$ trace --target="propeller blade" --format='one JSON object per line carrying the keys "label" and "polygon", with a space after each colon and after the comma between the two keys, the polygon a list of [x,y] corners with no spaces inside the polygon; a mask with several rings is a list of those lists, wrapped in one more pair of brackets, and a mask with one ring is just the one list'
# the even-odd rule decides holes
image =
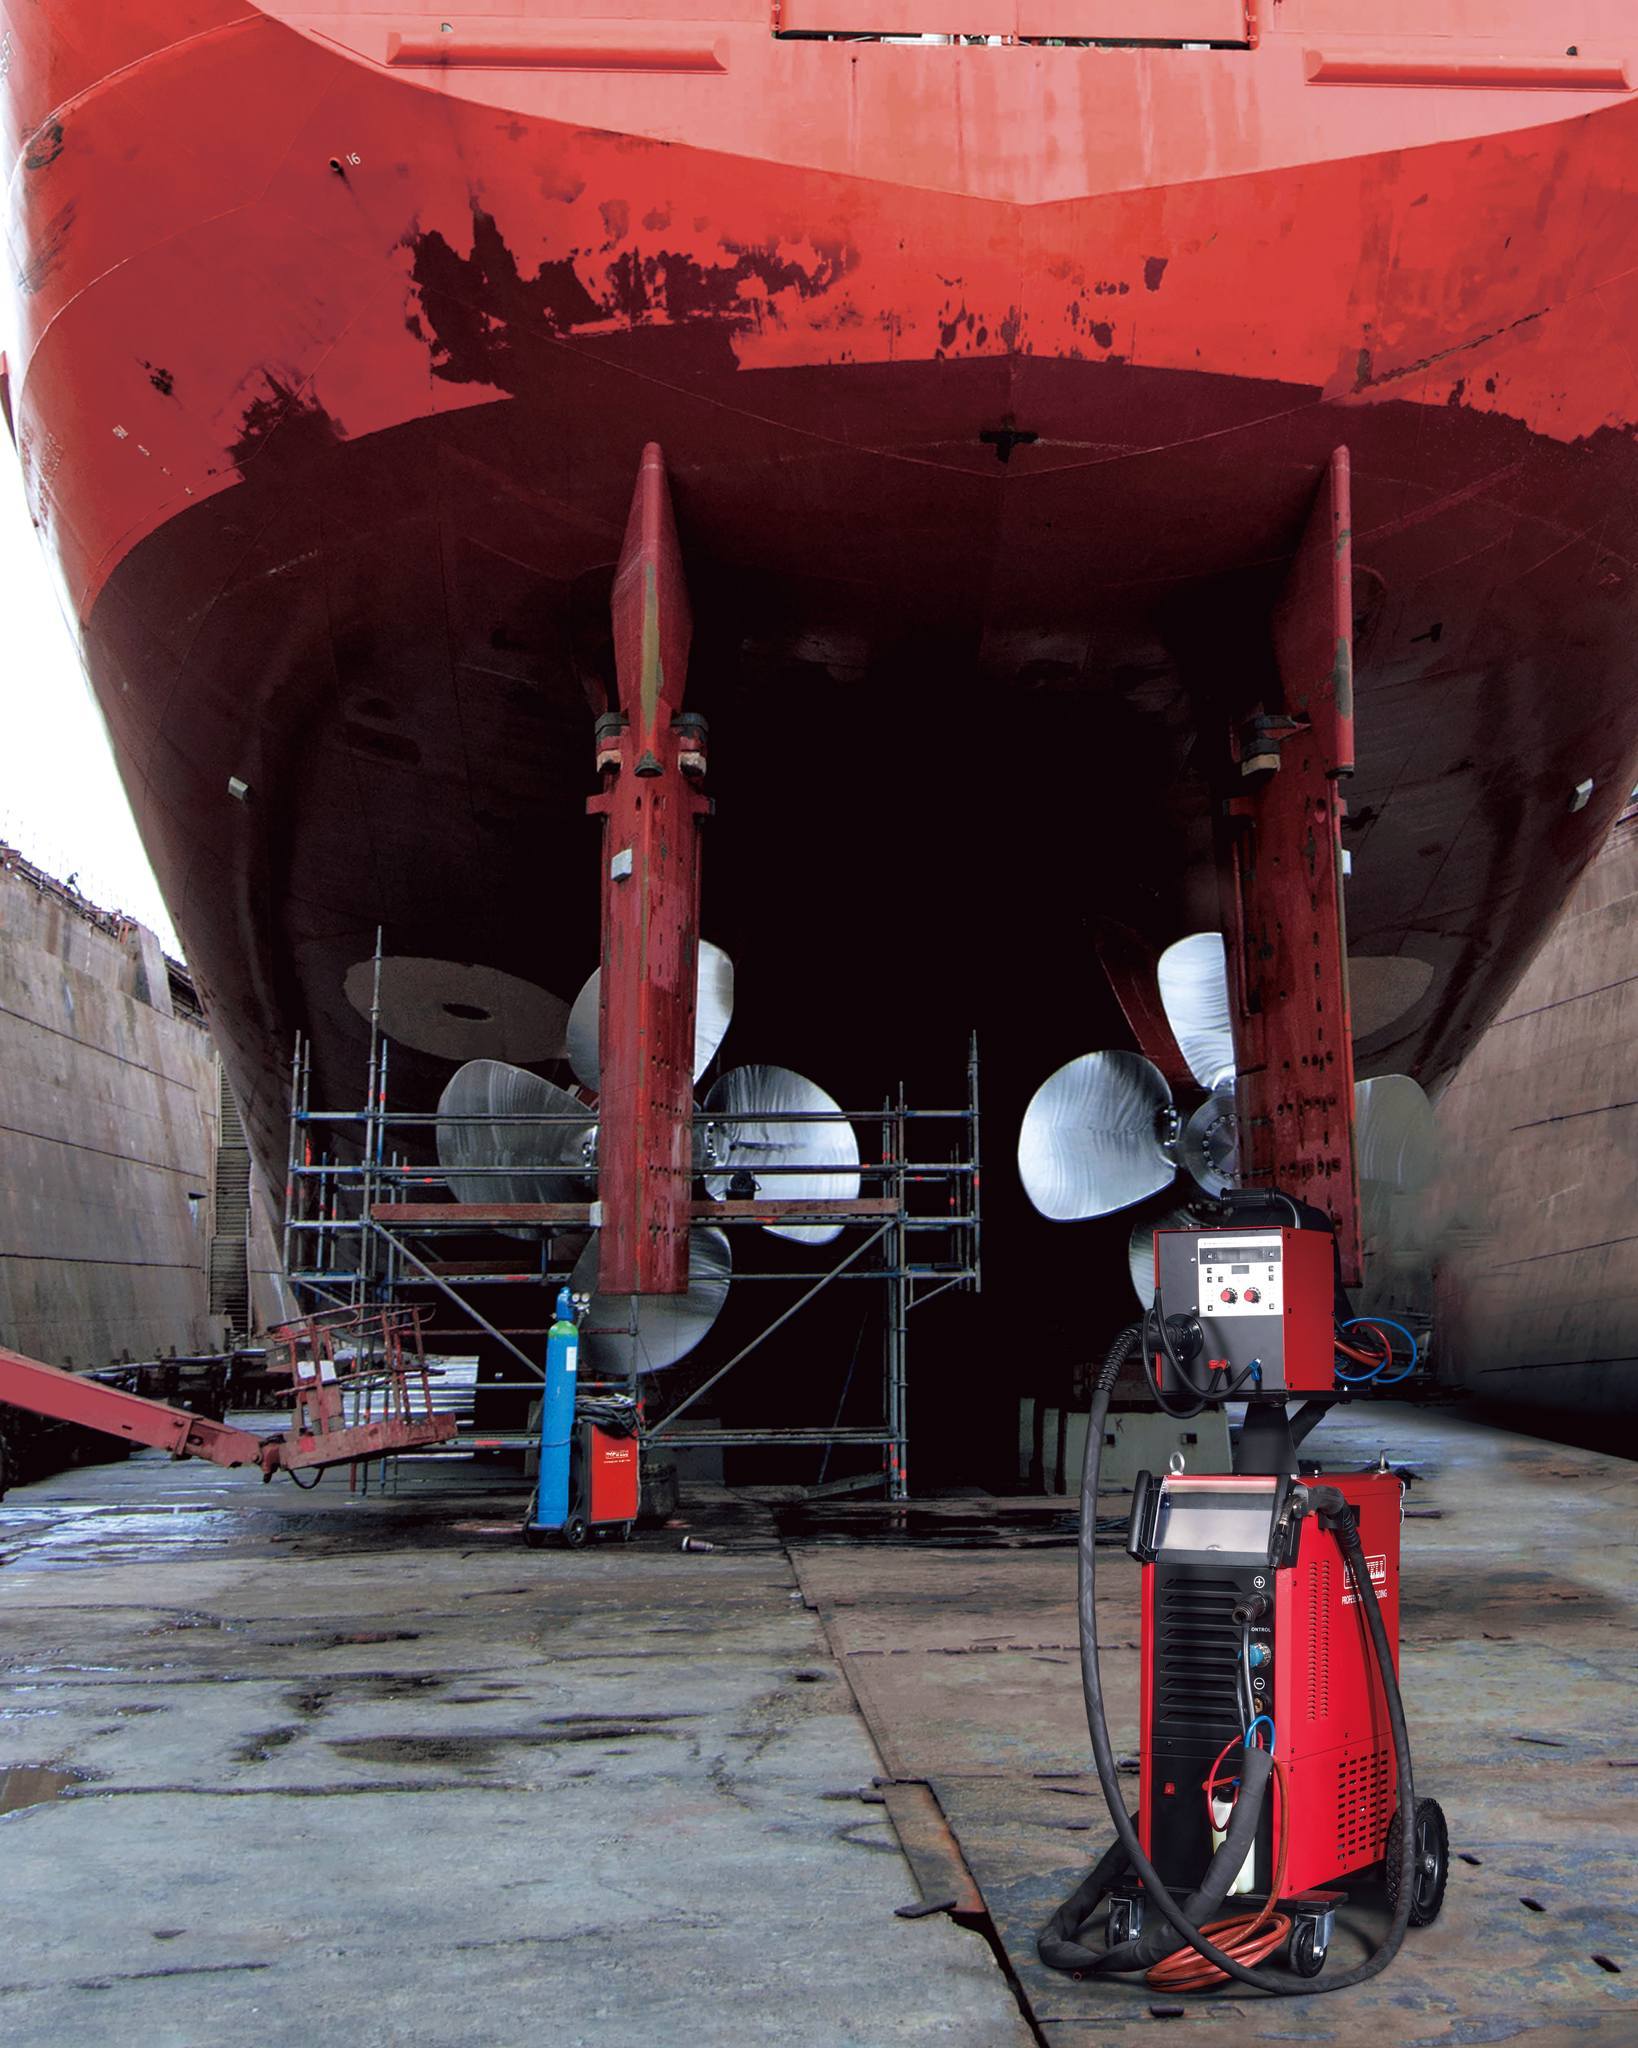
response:
{"label": "propeller blade", "polygon": [[1019,1173],[1030,1200],[1041,1215],[1053,1220],[1078,1220],[1115,1212],[1162,1190],[1174,1179],[1175,1167],[1160,1138],[1161,1123],[1173,1101],[1160,1071],[1140,1055],[1124,1051],[1090,1053],[1067,1063],[1038,1088],[1023,1119],[1018,1146]]}
{"label": "propeller blade", "polygon": [[1157,1216],[1142,1217],[1133,1227],[1128,1244],[1129,1273],[1140,1302],[1146,1307],[1152,1305],[1155,1291],[1155,1236],[1160,1230],[1192,1228],[1196,1220],[1185,1207],[1170,1208]]}
{"label": "propeller blade", "polygon": [[1405,1075],[1385,1075],[1361,1081],[1355,1087],[1356,1150],[1361,1184],[1381,1186],[1389,1191],[1408,1194],[1421,1190],[1432,1177],[1437,1164],[1436,1131],[1432,1107],[1420,1084]]}
{"label": "propeller blade", "polygon": [[[698,953],[693,1077],[696,1081],[713,1060],[726,1032],[732,1015],[734,995],[734,969],[730,957],[714,944],[701,940]],[[566,1032],[567,1054],[573,1071],[583,1086],[595,1092],[599,1086],[600,1052],[600,968],[586,980],[571,1009]]]}
{"label": "propeller blade", "polygon": [[[792,1070],[770,1065],[747,1065],[720,1075],[705,1098],[705,1115],[747,1119],[711,1124],[707,1130],[708,1158],[720,1170],[706,1175],[707,1194],[719,1202],[733,1197],[737,1178],[748,1175],[754,1193],[768,1199],[858,1198],[861,1182],[858,1171],[777,1172],[758,1179],[768,1167],[858,1168],[860,1156],[857,1137],[832,1096]],[[824,1245],[839,1236],[843,1225],[765,1224],[769,1233],[798,1242]],[[837,1121],[811,1123],[785,1120],[797,1114],[829,1116]]]}
{"label": "propeller blade", "polygon": [[[596,1124],[576,1097],[533,1073],[503,1062],[481,1059],[462,1065],[439,1098],[436,1138],[439,1163],[456,1200],[477,1203],[517,1203],[575,1199],[579,1195]],[[555,1119],[549,1122],[488,1123],[472,1120],[492,1116]],[[485,1169],[512,1168],[512,1172],[480,1171]]]}
{"label": "propeller blade", "polygon": [[1162,1006],[1174,1036],[1192,1074],[1202,1087],[1214,1091],[1235,1078],[1236,1062],[1230,1019],[1229,989],[1223,940],[1218,933],[1197,933],[1176,942],[1165,950],[1156,967]]}
{"label": "propeller blade", "polygon": [[696,1228],[689,1233],[689,1286],[683,1295],[600,1295],[597,1288],[600,1234],[595,1231],[575,1264],[570,1283],[573,1293],[592,1297],[580,1323],[581,1377],[619,1377],[661,1370],[686,1357],[707,1335],[723,1306],[731,1279],[731,1255],[727,1234],[715,1228]]}
{"label": "propeller blade", "polygon": [[1177,1145],[1179,1162],[1205,1193],[1217,1197],[1238,1183],[1239,1163],[1239,1143],[1235,1087],[1231,1079],[1209,1095],[1189,1117]]}
{"label": "propeller blade", "polygon": [[702,940],[699,945],[693,1078],[697,1081],[714,1059],[727,1032],[733,1011],[735,979],[732,960],[721,948]]}
{"label": "propeller blade", "polygon": [[595,1093],[598,1088],[600,1056],[600,969],[595,969],[582,986],[571,1008],[566,1030],[566,1052],[572,1070],[582,1086]]}

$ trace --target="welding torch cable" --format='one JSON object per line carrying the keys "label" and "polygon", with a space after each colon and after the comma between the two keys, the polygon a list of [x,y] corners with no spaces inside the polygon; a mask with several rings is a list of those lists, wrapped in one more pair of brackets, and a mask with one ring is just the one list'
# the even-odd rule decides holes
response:
{"label": "welding torch cable", "polygon": [[1309,1996],[1353,1987],[1380,1974],[1397,1954],[1408,1928],[1412,1903],[1415,1836],[1415,1791],[1408,1733],[1391,1645],[1364,1556],[1355,1512],[1337,1488],[1321,1484],[1310,1489],[1309,1504],[1336,1541],[1365,1619],[1388,1716],[1396,1780],[1395,1804],[1399,1822],[1399,1858],[1394,1912],[1381,1943],[1361,1964],[1320,1981],[1272,1974],[1249,1965],[1216,1944],[1204,1928],[1191,1921],[1146,1854],[1125,1801],[1104,1705],[1096,1624],[1097,1500],[1105,1428],[1113,1385],[1134,1341],[1146,1342],[1147,1320],[1120,1332],[1095,1381],[1083,1466],[1077,1556],[1077,1614],[1084,1704],[1096,1770],[1117,1838],[1084,1882],[1064,1901],[1037,1939],[1038,1953],[1050,1967],[1097,1975],[1134,1943],[1100,1956],[1077,1937],[1098,1902],[1126,1871],[1137,1875],[1146,1898],[1181,1941],[1236,1981],[1273,1996]]}
{"label": "welding torch cable", "polygon": [[[1212,1388],[1200,1386],[1186,1366],[1174,1346],[1158,1288],[1143,1320],[1140,1344],[1144,1371],[1152,1397],[1165,1415],[1174,1420],[1192,1420],[1203,1412],[1213,1392]],[[1176,1406],[1160,1388],[1155,1370],[1150,1332],[1151,1326],[1158,1331],[1158,1346],[1181,1387],[1192,1397],[1189,1406]]]}
{"label": "welding torch cable", "polygon": [[[1233,1379],[1201,1385],[1177,1349],[1157,1290],[1143,1321],[1142,1352],[1144,1372],[1152,1396],[1165,1414],[1176,1420],[1194,1419],[1210,1402],[1234,1396],[1254,1377],[1260,1382],[1260,1361],[1254,1361],[1241,1369]],[[1154,1346],[1148,1334],[1152,1326],[1157,1329],[1159,1346],[1176,1377],[1194,1400],[1188,1408],[1174,1407],[1159,1386],[1152,1355]],[[1227,1372],[1226,1360],[1209,1364],[1208,1373]]]}

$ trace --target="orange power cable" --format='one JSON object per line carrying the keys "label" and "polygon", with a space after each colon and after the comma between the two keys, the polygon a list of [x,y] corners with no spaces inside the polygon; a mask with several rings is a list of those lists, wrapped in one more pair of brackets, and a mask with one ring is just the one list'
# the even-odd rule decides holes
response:
{"label": "orange power cable", "polygon": [[[1233,1915],[1208,1923],[1200,1930],[1216,1946],[1247,1967],[1261,1963],[1285,1942],[1292,1930],[1292,1917],[1275,1909],[1285,1878],[1289,1841],[1289,1806],[1283,1765],[1276,1756],[1273,1765],[1279,1808],[1275,1869],[1268,1897],[1258,1913]],[[1205,1990],[1230,1981],[1227,1973],[1208,1959],[1186,1947],[1152,1966],[1145,1981],[1155,1989],[1177,1992]]]}

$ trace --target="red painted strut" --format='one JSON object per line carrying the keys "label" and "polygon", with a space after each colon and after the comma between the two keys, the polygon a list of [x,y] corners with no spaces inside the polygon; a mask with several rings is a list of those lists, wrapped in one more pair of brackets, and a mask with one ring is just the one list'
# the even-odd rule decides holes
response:
{"label": "red painted strut", "polygon": [[1329,1211],[1335,1222],[1344,1282],[1355,1286],[1361,1278],[1359,1199],[1354,1123],[1354,1073],[1343,884],[1341,779],[1354,772],[1352,569],[1349,456],[1338,447],[1327,468],[1274,617],[1274,646],[1283,703],[1255,714],[1235,736],[1242,793],[1230,800],[1229,860],[1223,876],[1223,909],[1236,1057],[1241,1178],[1245,1187],[1279,1186]]}
{"label": "red painted strut", "polygon": [[598,720],[596,761],[605,785],[587,808],[604,819],[603,847],[598,1190],[601,1207],[599,1287],[604,1294],[677,1294],[686,1290],[692,1165],[693,1064],[699,920],[699,823],[710,805],[697,786],[705,771],[705,721],[681,712],[691,634],[691,618],[661,450],[651,442],[644,451],[612,597],[619,707]]}

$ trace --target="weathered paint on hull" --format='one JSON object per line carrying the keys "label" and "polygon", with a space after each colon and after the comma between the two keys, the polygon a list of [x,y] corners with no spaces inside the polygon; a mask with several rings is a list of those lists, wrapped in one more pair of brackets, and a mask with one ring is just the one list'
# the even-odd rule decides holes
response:
{"label": "weathered paint on hull", "polygon": [[[642,443],[665,445],[697,613],[691,700],[716,722],[705,928],[742,961],[736,1053],[803,1064],[845,1095],[901,1071],[925,1095],[979,1025],[997,1133],[1052,1065],[1119,1030],[1084,945],[1087,918],[1111,910],[1162,942],[1213,916],[1201,755],[1266,673],[1266,611],[1331,447],[1349,444],[1355,477],[1360,770],[1349,796],[1360,1070],[1446,1075],[1478,1035],[1614,814],[1638,740],[1628,666],[1638,603],[1638,381],[1622,338],[1638,300],[1638,104],[1622,92],[1310,86],[1302,27],[1385,34],[1379,13],[1316,0],[1250,52],[917,49],[777,41],[747,15],[723,27],[727,70],[396,69],[369,10],[286,23],[212,1],[142,0],[117,15],[18,13],[8,88],[20,325],[10,384],[29,489],[72,595],[128,785],[265,1157],[280,1155],[283,1067],[297,1026],[314,1036],[321,1099],[363,1092],[356,971],[380,926],[404,973],[394,1086],[426,1101],[459,1056],[553,1057],[508,1000],[452,1029],[468,962],[566,999],[596,958],[589,724],[607,686],[606,591]],[[1553,8],[1518,0],[1506,34],[1556,45]]]}

